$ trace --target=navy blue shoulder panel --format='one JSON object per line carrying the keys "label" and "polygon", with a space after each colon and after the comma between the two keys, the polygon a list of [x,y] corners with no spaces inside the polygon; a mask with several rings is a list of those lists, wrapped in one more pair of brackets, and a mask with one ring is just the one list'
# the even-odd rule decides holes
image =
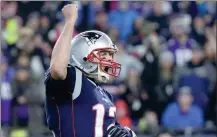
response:
{"label": "navy blue shoulder panel", "polygon": [[76,74],[75,67],[71,66],[68,66],[67,69],[67,74],[66,79],[62,80],[56,80],[52,78],[50,73],[50,69],[48,69],[45,75],[45,79],[44,82],[46,89],[46,95],[49,96],[56,97],[60,97],[61,94],[61,96],[68,95],[70,93],[72,94],[73,93],[76,79]]}

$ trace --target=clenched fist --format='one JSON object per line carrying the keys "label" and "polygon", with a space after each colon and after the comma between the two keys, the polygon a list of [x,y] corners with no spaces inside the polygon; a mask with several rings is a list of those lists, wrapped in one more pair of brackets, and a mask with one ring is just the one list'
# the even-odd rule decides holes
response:
{"label": "clenched fist", "polygon": [[62,12],[64,16],[66,21],[71,23],[75,24],[77,19],[78,13],[77,9],[77,5],[75,4],[69,4],[65,6],[64,6],[62,10]]}

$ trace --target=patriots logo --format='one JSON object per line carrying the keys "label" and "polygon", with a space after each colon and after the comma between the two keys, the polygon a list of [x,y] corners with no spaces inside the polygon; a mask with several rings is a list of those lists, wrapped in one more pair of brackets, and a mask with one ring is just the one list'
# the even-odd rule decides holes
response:
{"label": "patriots logo", "polygon": [[89,32],[87,33],[86,33],[82,35],[86,40],[89,46],[96,43],[96,41],[103,35],[93,32]]}

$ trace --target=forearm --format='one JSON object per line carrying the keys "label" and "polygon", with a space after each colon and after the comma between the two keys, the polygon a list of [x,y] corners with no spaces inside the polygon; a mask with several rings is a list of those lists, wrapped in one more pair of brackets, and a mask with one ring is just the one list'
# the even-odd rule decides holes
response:
{"label": "forearm", "polygon": [[69,61],[71,46],[71,42],[72,36],[74,29],[74,23],[72,23],[68,21],[66,21],[62,32],[57,41],[52,52],[50,67],[51,69],[51,74],[53,78],[60,79],[65,79],[65,78],[67,74],[67,66]]}

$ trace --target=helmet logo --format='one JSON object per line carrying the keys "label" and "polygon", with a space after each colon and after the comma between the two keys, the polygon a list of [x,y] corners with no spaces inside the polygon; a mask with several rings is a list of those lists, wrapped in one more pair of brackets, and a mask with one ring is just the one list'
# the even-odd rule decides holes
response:
{"label": "helmet logo", "polygon": [[96,41],[103,35],[93,32],[88,32],[84,34],[81,36],[85,37],[86,40],[88,45],[90,46],[96,43]]}

